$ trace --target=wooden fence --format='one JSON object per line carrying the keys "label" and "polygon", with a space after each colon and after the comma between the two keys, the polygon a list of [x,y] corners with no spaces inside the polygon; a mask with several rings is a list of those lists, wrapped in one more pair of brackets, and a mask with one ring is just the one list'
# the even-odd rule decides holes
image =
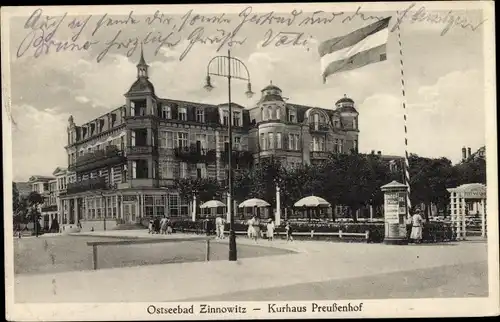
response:
{"label": "wooden fence", "polygon": [[176,242],[193,241],[205,241],[206,245],[205,254],[205,261],[210,261],[210,241],[214,237],[196,237],[194,238],[176,238],[152,239],[154,238],[137,239],[106,241],[95,241],[87,242],[87,246],[92,246],[93,256],[93,269],[96,270],[98,269],[98,247],[110,246],[127,245],[149,244],[160,243]]}

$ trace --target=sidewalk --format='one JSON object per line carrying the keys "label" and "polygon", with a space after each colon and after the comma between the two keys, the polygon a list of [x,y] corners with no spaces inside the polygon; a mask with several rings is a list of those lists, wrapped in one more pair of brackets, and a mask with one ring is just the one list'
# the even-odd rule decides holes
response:
{"label": "sidewalk", "polygon": [[[236,291],[245,291],[307,283],[337,280],[451,265],[460,265],[487,261],[486,243],[451,243],[440,245],[415,245],[403,246],[378,244],[338,243],[314,241],[296,241],[289,243],[279,240],[272,242],[261,240],[256,245],[278,247],[293,250],[299,253],[277,256],[240,259],[236,262],[220,261],[158,265],[38,275],[20,275],[15,278],[15,297],[17,302],[99,302],[178,301],[230,293]],[[105,235],[122,236],[143,236],[137,232],[111,231]],[[241,237],[236,240],[238,244],[255,245],[253,241]],[[182,234],[166,235],[162,238],[178,237]],[[215,242],[228,243],[227,239]],[[194,236],[186,234],[182,236]]]}

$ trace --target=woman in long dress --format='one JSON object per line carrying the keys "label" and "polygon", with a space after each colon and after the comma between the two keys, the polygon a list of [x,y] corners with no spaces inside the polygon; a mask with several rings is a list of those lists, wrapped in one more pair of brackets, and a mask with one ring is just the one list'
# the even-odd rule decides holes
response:
{"label": "woman in long dress", "polygon": [[248,228],[247,231],[248,238],[251,239],[253,238],[254,232],[253,224],[254,224],[255,217],[253,217],[247,221]]}
{"label": "woman in long dress", "polygon": [[269,241],[272,241],[274,238],[274,222],[270,219],[267,225],[267,237]]}
{"label": "woman in long dress", "polygon": [[410,238],[416,243],[421,243],[422,241],[422,231],[423,219],[421,215],[420,214],[420,210],[416,210],[415,214],[412,217],[412,229]]}
{"label": "woman in long dress", "polygon": [[253,235],[255,242],[260,236],[260,219],[258,217],[254,217],[253,224],[253,231],[254,237]]}

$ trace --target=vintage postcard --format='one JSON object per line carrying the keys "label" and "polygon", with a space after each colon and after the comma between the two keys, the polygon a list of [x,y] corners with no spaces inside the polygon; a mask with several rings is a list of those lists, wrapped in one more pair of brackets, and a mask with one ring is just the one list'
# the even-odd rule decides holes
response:
{"label": "vintage postcard", "polygon": [[19,321],[282,319],[317,318],[490,316],[499,314],[498,209],[494,3],[485,1],[352,3],[236,4],[132,6],[2,7],[1,20],[6,319]]}

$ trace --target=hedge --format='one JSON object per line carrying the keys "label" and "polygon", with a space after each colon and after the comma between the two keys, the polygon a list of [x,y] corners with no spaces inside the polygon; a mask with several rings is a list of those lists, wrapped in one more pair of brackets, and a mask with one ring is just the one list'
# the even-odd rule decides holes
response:
{"label": "hedge", "polygon": [[[336,233],[341,230],[344,233],[364,233],[369,230],[369,238],[368,242],[379,243],[383,242],[385,233],[385,227],[384,223],[349,223],[327,222],[306,223],[304,222],[290,222],[293,232],[300,232],[307,233],[313,230],[317,233],[327,232],[332,233]],[[436,242],[451,241],[455,239],[454,233],[450,224],[441,222],[429,222],[424,224],[423,233],[423,242]],[[202,230],[202,221],[198,221],[194,222],[190,220],[183,220],[181,219],[172,221],[174,231],[187,231]],[[234,224],[234,231],[247,231],[248,227],[244,221],[237,220]],[[275,232],[285,232],[285,225],[283,224],[275,228]],[[261,230],[266,231],[266,223],[261,223]],[[212,221],[212,234],[215,229],[215,225]],[[224,230],[229,230],[229,225],[227,222]],[[408,236],[412,227],[408,227]],[[348,236],[346,239],[350,239]]]}

